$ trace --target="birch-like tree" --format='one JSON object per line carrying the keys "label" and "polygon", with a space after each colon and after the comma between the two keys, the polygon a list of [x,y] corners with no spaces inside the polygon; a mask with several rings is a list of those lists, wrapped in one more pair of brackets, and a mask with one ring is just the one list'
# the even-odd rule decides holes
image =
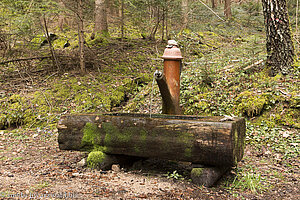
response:
{"label": "birch-like tree", "polygon": [[292,40],[289,22],[286,0],[262,0],[266,31],[266,45],[268,56],[267,60],[267,64],[270,68],[270,75],[273,76],[280,72],[283,74],[287,74],[291,71],[294,58],[294,48]]}

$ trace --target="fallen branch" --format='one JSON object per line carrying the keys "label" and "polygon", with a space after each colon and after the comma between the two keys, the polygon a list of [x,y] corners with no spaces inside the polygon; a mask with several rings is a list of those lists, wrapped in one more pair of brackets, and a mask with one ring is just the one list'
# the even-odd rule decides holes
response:
{"label": "fallen branch", "polygon": [[224,22],[226,21],[223,19],[215,12],[208,6],[203,2],[204,1],[199,0],[200,2],[201,3],[207,8],[217,17]]}
{"label": "fallen branch", "polygon": [[8,60],[0,63],[2,65],[7,64],[13,62],[25,61],[39,59],[44,59],[51,58],[51,56],[41,56],[39,57],[35,57],[25,58],[21,58],[12,60]]}
{"label": "fallen branch", "polygon": [[265,60],[260,60],[244,68],[245,71],[250,69],[263,63],[264,61]]}

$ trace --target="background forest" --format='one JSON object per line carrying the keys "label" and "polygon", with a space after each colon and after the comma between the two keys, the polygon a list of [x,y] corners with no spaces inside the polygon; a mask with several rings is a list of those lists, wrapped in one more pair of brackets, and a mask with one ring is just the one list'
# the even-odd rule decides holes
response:
{"label": "background forest", "polygon": [[[286,0],[292,38],[294,46],[294,62],[289,73],[284,75],[279,72],[270,77],[267,61],[266,36],[262,2],[257,0],[171,0],[13,0],[1,0],[0,5],[0,137],[0,164],[7,166],[0,170],[0,176],[3,183],[0,187],[1,196],[21,192],[17,184],[23,182],[18,170],[11,172],[9,167],[20,163],[19,169],[35,162],[41,166],[45,165],[44,161],[35,161],[38,156],[27,152],[33,152],[38,140],[46,149],[41,150],[49,156],[58,155],[56,140],[57,134],[56,124],[62,115],[73,113],[112,112],[122,112],[161,113],[161,98],[157,85],[153,83],[153,73],[163,68],[162,55],[168,39],[173,39],[177,41],[184,57],[181,78],[181,106],[185,115],[244,116],[247,120],[247,144],[244,160],[212,189],[203,188],[189,184],[189,175],[175,169],[168,169],[164,178],[174,179],[179,188],[190,187],[191,191],[184,189],[159,191],[153,190],[153,199],[163,195],[169,198],[197,198],[232,198],[259,199],[264,198],[277,199],[288,198],[297,200],[299,184],[299,134],[300,122],[299,69],[300,63],[299,52],[299,0]],[[42,177],[37,180],[33,179],[24,187],[24,191],[37,192],[58,192],[54,185],[58,183],[64,185],[71,174],[79,173],[77,167],[71,167],[72,172],[62,171],[72,162],[76,163],[82,154],[74,153],[70,155],[63,153],[66,157],[70,156],[68,163],[58,159],[47,167],[47,176],[56,177],[59,181]],[[119,188],[113,190],[99,189],[97,194],[112,197]],[[8,177],[16,179],[13,187],[9,189]],[[55,168],[60,174],[56,175],[48,170]],[[69,191],[78,192],[76,186],[71,186]],[[29,168],[37,173],[41,172],[39,168]],[[138,197],[133,194],[126,193],[128,198]],[[91,198],[96,192],[86,195]]]}

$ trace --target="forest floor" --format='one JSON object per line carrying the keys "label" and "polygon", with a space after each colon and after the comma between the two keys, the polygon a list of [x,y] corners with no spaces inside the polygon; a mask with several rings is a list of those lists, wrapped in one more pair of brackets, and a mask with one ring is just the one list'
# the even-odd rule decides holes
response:
{"label": "forest floor", "polygon": [[211,188],[201,187],[191,183],[188,179],[178,180],[167,176],[167,171],[180,170],[172,165],[161,161],[157,165],[157,161],[151,161],[134,169],[121,169],[121,171],[99,171],[79,166],[77,163],[86,156],[86,153],[73,151],[63,151],[59,150],[57,140],[57,132],[48,131],[46,132],[26,131],[19,129],[13,133],[1,131],[0,162],[1,167],[0,172],[0,199],[63,199],[68,198],[73,199],[295,199],[299,199],[299,178],[300,180],[299,168],[300,164],[298,159],[293,160],[292,167],[278,161],[270,152],[256,151],[252,149],[250,145],[247,145],[244,158],[237,167],[241,169],[250,166],[255,169],[256,174],[260,174],[262,177],[248,177],[249,184],[258,190],[257,186],[264,179],[268,179],[268,185],[262,187],[269,189],[262,191],[251,191],[241,188],[229,188],[224,186],[227,178],[227,180],[234,176],[234,171],[229,172],[217,185]]}

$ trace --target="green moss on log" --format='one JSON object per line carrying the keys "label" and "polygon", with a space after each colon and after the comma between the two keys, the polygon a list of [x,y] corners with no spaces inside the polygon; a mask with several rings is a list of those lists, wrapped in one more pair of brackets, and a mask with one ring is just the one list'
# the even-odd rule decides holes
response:
{"label": "green moss on log", "polygon": [[100,129],[98,128],[96,124],[88,122],[83,129],[83,135],[81,143],[81,147],[85,150],[90,151],[88,152],[95,151],[101,151],[105,152],[107,151],[107,147],[101,146],[99,144],[101,141],[101,134],[99,134]]}
{"label": "green moss on log", "polygon": [[81,143],[83,147],[85,146],[89,146],[91,147],[98,143],[101,139],[100,135],[98,133],[99,128],[98,128],[96,124],[90,123],[88,122],[83,129],[83,136],[82,141]]}
{"label": "green moss on log", "polygon": [[193,135],[192,133],[184,132],[186,133],[182,133],[178,138],[179,142],[183,142],[184,146],[185,144],[185,149],[184,156],[187,157],[187,158],[192,156],[193,139]]}

